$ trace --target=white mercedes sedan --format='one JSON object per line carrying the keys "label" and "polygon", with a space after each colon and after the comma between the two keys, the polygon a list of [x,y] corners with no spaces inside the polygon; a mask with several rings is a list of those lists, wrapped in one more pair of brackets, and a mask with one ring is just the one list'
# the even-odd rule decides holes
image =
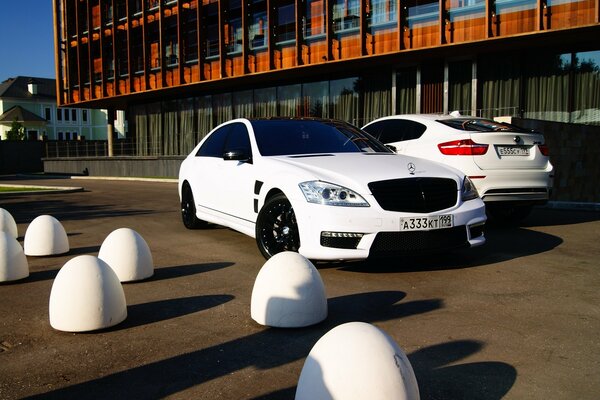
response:
{"label": "white mercedes sedan", "polygon": [[237,119],[222,124],[211,131],[182,162],[178,184],[183,224],[190,229],[200,228],[208,223],[223,225],[255,238],[260,251],[266,259],[282,251],[295,251],[312,260],[349,260],[447,251],[458,248],[478,246],[484,243],[485,207],[470,179],[459,171],[435,162],[396,154],[370,135],[347,123],[329,120],[298,118]]}

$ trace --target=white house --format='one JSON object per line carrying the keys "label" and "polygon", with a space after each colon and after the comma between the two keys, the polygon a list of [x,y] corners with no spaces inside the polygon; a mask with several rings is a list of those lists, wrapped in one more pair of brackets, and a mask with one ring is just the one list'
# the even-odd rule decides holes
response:
{"label": "white house", "polygon": [[[4,140],[15,118],[23,125],[26,138],[30,140],[46,139],[51,140],[107,140],[107,110],[77,108],[57,107],[56,94],[56,83],[54,79],[19,76],[14,78],[9,78],[0,84],[0,138]],[[117,111],[114,129],[119,138],[124,138],[127,129],[123,111]]]}

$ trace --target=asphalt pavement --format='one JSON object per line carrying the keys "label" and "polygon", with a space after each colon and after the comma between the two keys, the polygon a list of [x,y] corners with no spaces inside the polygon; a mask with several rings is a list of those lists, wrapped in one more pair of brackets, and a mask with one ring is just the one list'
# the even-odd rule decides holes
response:
{"label": "asphalt pavement", "polygon": [[[24,280],[0,284],[0,399],[34,398],[81,399],[91,398],[256,399],[293,399],[303,362],[317,340],[334,327],[349,321],[369,322],[388,333],[407,354],[416,374],[422,399],[599,399],[600,393],[600,212],[538,208],[518,227],[487,226],[487,244],[480,248],[423,257],[316,265],[327,289],[329,316],[324,322],[304,329],[278,329],[261,326],[250,318],[250,301],[254,281],[264,261],[253,239],[221,226],[189,232],[182,224],[175,182],[149,182],[57,179],[30,179],[18,183],[51,186],[80,186],[84,190],[70,193],[22,194],[0,197],[0,207],[7,209],[17,220],[21,244],[29,222],[44,213],[56,217],[66,229],[71,247],[69,254],[47,257],[27,257],[31,275]],[[82,254],[96,255],[109,232],[124,226],[140,233],[151,248],[156,272],[149,280],[123,284],[128,306],[128,319],[113,328],[87,333],[70,333],[54,330],[48,322],[48,297],[57,272],[69,259]]]}

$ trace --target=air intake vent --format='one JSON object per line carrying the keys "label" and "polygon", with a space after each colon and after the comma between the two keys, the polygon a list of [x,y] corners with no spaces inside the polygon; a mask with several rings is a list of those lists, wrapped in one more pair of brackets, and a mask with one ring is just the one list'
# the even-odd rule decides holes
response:
{"label": "air intake vent", "polygon": [[385,210],[390,211],[424,213],[432,212],[449,208],[453,206],[457,203],[458,190],[457,184],[453,179],[441,178],[408,178],[406,179],[401,179],[373,182],[369,183],[369,188],[380,206]]}

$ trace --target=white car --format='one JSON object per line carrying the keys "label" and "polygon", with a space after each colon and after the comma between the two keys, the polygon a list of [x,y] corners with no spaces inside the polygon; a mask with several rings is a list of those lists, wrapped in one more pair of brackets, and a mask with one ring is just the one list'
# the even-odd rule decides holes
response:
{"label": "white car", "polygon": [[397,153],[440,162],[458,169],[470,177],[486,205],[488,213],[493,219],[502,222],[517,222],[528,215],[533,205],[547,203],[552,188],[553,168],[548,156],[548,149],[542,134],[491,120],[466,116],[438,115],[395,115],[375,120],[361,128],[383,142],[394,147]]}
{"label": "white car", "polygon": [[470,180],[457,170],[429,161],[395,154],[381,143],[357,128],[339,121],[281,118],[277,119],[236,119],[216,127],[198,144],[181,165],[178,184],[183,223],[189,229],[201,227],[208,222],[226,226],[255,238],[262,254],[267,258],[283,251],[295,251],[312,260],[346,260],[380,256],[448,250],[461,247],[477,246],[484,243],[485,207]]}

